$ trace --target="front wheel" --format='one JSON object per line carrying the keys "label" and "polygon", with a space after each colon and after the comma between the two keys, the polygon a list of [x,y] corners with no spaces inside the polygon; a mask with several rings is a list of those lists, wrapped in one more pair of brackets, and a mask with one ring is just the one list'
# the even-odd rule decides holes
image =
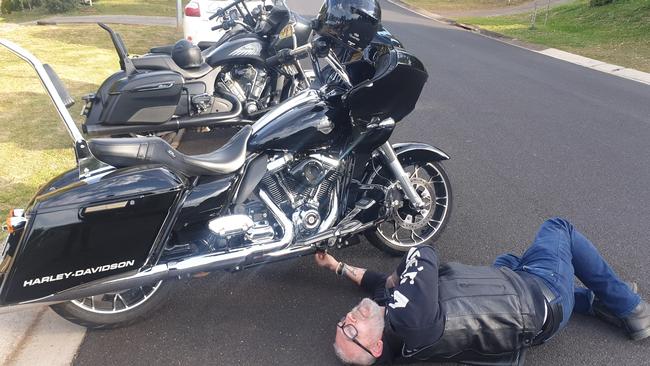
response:
{"label": "front wheel", "polygon": [[160,281],[156,283],[123,291],[99,295],[52,305],[50,307],[60,316],[71,322],[90,329],[112,329],[127,326],[142,320],[148,315],[162,306],[166,300],[172,287],[173,281]]}
{"label": "front wheel", "polygon": [[426,205],[421,209],[414,209],[397,183],[385,177],[381,170],[372,177],[372,182],[378,184],[390,184],[389,194],[387,198],[399,203],[392,208],[388,219],[377,226],[376,230],[367,232],[366,236],[370,243],[383,251],[393,255],[401,255],[413,247],[423,244],[431,245],[441,234],[451,216],[452,204],[452,192],[449,178],[440,162],[414,160],[407,157],[399,157],[400,162],[407,173],[414,188]]}

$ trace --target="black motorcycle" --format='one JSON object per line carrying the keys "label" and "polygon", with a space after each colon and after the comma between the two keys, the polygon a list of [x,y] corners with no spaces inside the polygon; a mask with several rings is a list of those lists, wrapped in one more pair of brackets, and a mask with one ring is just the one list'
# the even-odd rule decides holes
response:
{"label": "black motorcycle", "polygon": [[292,49],[308,43],[312,30],[308,21],[291,12],[281,0],[274,4],[249,10],[243,0],[237,0],[213,15],[222,21],[212,29],[224,29],[228,31],[218,42],[202,44],[203,50],[182,39],[176,45],[154,48],[148,54],[138,57],[129,57],[127,49],[119,34],[104,24],[98,24],[109,33],[117,52],[122,70],[106,79],[96,93],[84,97],[85,104],[82,114],[87,117],[82,129],[91,136],[105,135],[120,136],[132,134],[144,135],[192,127],[244,125],[251,123],[283,100],[310,86],[309,79],[299,63],[278,65],[272,68],[265,64],[265,59],[284,49]]}
{"label": "black motorcycle", "polygon": [[164,301],[172,279],[215,270],[238,270],[313,253],[318,249],[339,248],[356,243],[362,233],[372,244],[391,254],[401,254],[413,246],[434,241],[450,218],[453,197],[449,180],[440,162],[450,158],[440,149],[421,143],[403,143],[391,145],[388,141],[397,123],[413,110],[428,76],[423,64],[408,51],[388,44],[369,46],[360,58],[343,66],[323,42],[316,42],[265,60],[269,64],[289,63],[304,57],[326,61],[337,76],[325,78],[314,61],[315,72],[323,85],[319,90],[306,90],[282,103],[251,126],[245,126],[223,147],[206,155],[186,156],[158,137],[84,140],[65,107],[66,92],[52,69],[16,45],[0,39],[0,43],[34,66],[75,142],[78,169],[68,171],[41,187],[25,210],[13,210],[7,222],[10,233],[0,259],[0,303],[8,308],[45,303],[66,319],[90,328],[111,328],[132,323]]}

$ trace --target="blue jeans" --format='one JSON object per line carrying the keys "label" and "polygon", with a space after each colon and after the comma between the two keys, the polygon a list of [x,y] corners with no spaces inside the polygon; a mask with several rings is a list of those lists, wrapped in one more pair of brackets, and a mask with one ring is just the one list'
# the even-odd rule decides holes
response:
{"label": "blue jeans", "polygon": [[[498,257],[495,262],[494,266],[504,266],[516,271],[524,271],[542,278],[551,290],[557,297],[556,301],[561,302],[563,309],[563,318],[559,329],[565,327],[573,311],[582,314],[592,314],[592,303],[595,295],[616,316],[623,317],[629,314],[640,303],[641,298],[636,294],[619,278],[590,241],[574,228],[572,224],[562,218],[552,218],[543,223],[539,230],[533,243],[521,258],[511,254],[505,254]],[[574,275],[584,284],[587,288],[578,287],[574,286]]]}

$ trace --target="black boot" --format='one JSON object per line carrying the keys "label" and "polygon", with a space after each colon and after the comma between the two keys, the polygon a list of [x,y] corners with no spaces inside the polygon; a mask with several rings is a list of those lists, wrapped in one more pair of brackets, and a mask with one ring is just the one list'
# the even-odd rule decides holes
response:
{"label": "black boot", "polygon": [[[643,300],[626,318],[620,318],[611,313],[602,303],[598,298],[595,298],[592,308],[595,316],[609,323],[622,328],[626,330],[631,339],[636,340],[640,340],[650,336],[650,305]],[[633,283],[627,283],[633,292],[637,294],[638,288],[637,283],[631,282]]]}

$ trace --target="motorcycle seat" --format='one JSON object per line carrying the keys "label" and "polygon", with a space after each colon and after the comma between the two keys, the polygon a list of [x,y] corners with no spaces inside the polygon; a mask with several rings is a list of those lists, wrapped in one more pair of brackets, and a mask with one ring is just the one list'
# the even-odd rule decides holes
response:
{"label": "motorcycle seat", "polygon": [[140,57],[133,57],[131,60],[135,68],[139,70],[170,70],[178,73],[182,75],[184,79],[189,80],[201,78],[214,69],[204,62],[200,67],[188,69],[183,69],[177,65],[169,54],[161,53],[155,53]]}
{"label": "motorcycle seat", "polygon": [[121,168],[149,164],[161,164],[179,172],[189,177],[222,175],[232,173],[240,169],[245,164],[247,145],[253,130],[251,126],[245,126],[222,147],[210,153],[199,155],[186,155],[175,149],[165,141],[158,137],[124,138],[101,138],[90,140],[88,145],[92,153],[100,160],[117,168]]}
{"label": "motorcycle seat", "polygon": [[[162,46],[152,47],[149,52],[150,53],[159,53],[171,55],[174,45],[165,45],[167,46]],[[209,41],[201,41],[196,45],[203,51],[209,48],[218,44],[217,42]]]}

